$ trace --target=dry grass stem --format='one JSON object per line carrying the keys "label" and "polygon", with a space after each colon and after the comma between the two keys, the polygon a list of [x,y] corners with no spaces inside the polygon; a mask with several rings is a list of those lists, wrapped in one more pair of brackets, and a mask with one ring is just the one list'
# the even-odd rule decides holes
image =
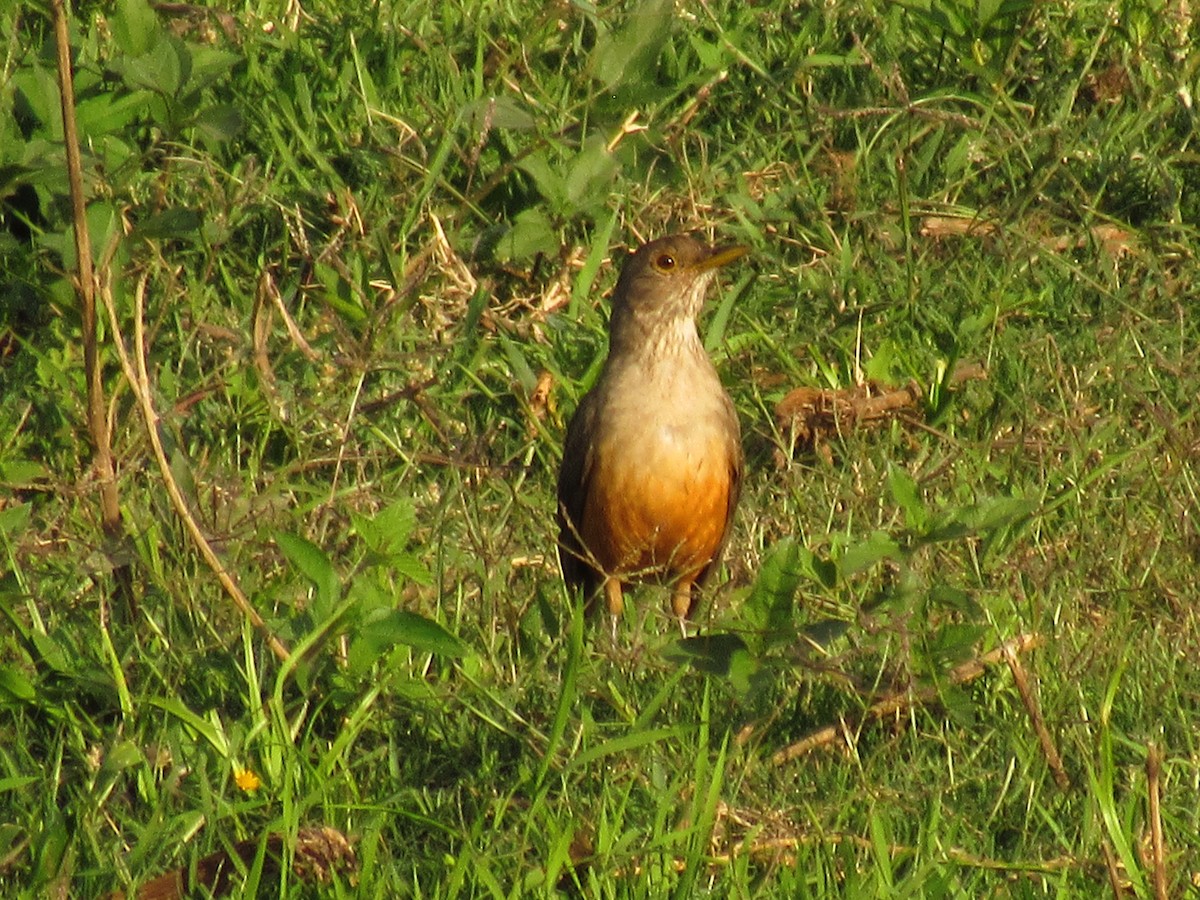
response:
{"label": "dry grass stem", "polygon": [[1066,791],[1070,789],[1071,783],[1053,738],[1048,729],[1041,711],[1040,704],[1021,661],[1007,644],[1002,646],[1005,660],[1009,667],[1022,700],[1033,726],[1044,755],[1056,783],[1061,790]]}
{"label": "dry grass stem", "polygon": [[[860,426],[895,417],[903,410],[916,408],[923,399],[922,389],[914,382],[898,388],[887,388],[868,382],[852,388],[844,389],[795,388],[776,404],[775,416],[779,431],[787,437],[789,448],[824,450],[824,445],[829,438]],[[950,385],[956,386],[970,380],[987,379],[986,371],[980,364],[962,363],[955,368],[949,379]]]}
{"label": "dry grass stem", "polygon": [[1157,744],[1151,742],[1147,748],[1146,768],[1148,799],[1148,814],[1151,831],[1152,873],[1156,900],[1166,900],[1168,895],[1167,875],[1165,861],[1165,846],[1160,803],[1160,790],[1162,754]]}
{"label": "dry grass stem", "polygon": [[[206,896],[221,897],[231,895],[236,885],[233,877],[240,868],[252,866],[259,849],[260,837],[236,842],[232,847],[211,853],[196,862],[194,878],[190,866],[183,866],[160,875],[141,885],[135,893],[136,900],[178,900],[202,893]],[[310,884],[328,884],[335,874],[348,876],[352,884],[357,866],[356,855],[347,837],[335,829],[327,827],[305,827],[300,829],[291,848],[292,872],[299,881]],[[286,856],[284,852],[286,840],[283,834],[273,833],[266,836],[266,861],[264,872],[277,873]],[[118,891],[108,895],[107,900],[125,900],[126,892]]]}
{"label": "dry grass stem", "polygon": [[[770,760],[773,765],[784,765],[818,748],[830,745],[844,735],[847,742],[868,721],[879,720],[909,708],[936,701],[939,695],[939,686],[933,685],[914,691],[908,691],[892,695],[868,707],[853,724],[845,723],[827,726],[776,752]],[[954,667],[946,679],[947,683],[955,685],[967,683],[981,676],[989,667],[997,664],[1010,653],[1024,653],[1041,643],[1041,637],[1034,633],[1026,633],[1010,640],[988,653]]]}
{"label": "dry grass stem", "polygon": [[160,439],[158,428],[159,418],[153,405],[152,394],[145,362],[146,353],[143,316],[146,275],[138,280],[135,293],[134,334],[134,355],[132,359],[124,344],[111,291],[107,287],[102,292],[113,334],[113,339],[125,375],[138,401],[148,436],[168,495],[190,538],[235,605],[260,633],[279,661],[289,660],[290,652],[269,629],[230,573],[225,568],[189,510],[186,500],[172,474],[170,464]]}
{"label": "dry grass stem", "polygon": [[[111,444],[111,433],[107,425],[96,325],[96,278],[92,261],[92,248],[87,221],[70,54],[69,29],[63,0],[52,0],[64,143],[78,270],[75,286],[80,300],[86,388],[87,427],[94,452],[93,466],[100,490],[102,525],[111,553],[124,536]],[[136,614],[136,600],[129,564],[114,565],[117,606],[131,622]]]}

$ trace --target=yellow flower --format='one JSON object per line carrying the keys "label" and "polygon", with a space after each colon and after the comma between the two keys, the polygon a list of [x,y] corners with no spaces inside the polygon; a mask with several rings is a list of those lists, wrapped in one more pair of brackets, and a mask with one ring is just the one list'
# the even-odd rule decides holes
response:
{"label": "yellow flower", "polygon": [[237,786],[245,792],[252,793],[258,790],[262,785],[261,780],[257,774],[250,769],[235,768],[234,776]]}

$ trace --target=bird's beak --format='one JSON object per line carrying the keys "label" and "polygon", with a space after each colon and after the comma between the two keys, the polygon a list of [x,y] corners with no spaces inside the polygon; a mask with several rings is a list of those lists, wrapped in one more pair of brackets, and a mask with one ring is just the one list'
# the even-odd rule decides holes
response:
{"label": "bird's beak", "polygon": [[751,248],[741,245],[735,245],[717,249],[708,257],[695,266],[698,271],[705,271],[724,266],[742,257],[748,253]]}

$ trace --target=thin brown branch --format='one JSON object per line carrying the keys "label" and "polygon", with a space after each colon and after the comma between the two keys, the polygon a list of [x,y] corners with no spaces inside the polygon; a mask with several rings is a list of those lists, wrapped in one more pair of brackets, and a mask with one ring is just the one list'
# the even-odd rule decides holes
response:
{"label": "thin brown branch", "polygon": [[1168,896],[1167,876],[1165,861],[1165,846],[1160,803],[1160,782],[1162,758],[1161,749],[1154,743],[1150,743],[1147,748],[1146,770],[1148,793],[1148,813],[1151,829],[1151,845],[1153,872],[1153,883],[1156,900],[1165,900]]}
{"label": "thin brown branch", "polygon": [[[186,866],[170,871],[142,884],[134,894],[137,900],[174,900],[200,894],[213,897],[223,897],[233,892],[236,886],[234,877],[238,870],[252,865],[259,849],[260,837],[237,842],[230,847],[210,854],[198,860],[193,868]],[[345,835],[330,827],[304,827],[299,830],[292,848],[292,871],[300,881],[315,884],[328,884],[335,873],[348,877],[353,884],[358,864],[354,850]],[[266,836],[266,873],[277,873],[286,857],[287,838],[282,834],[273,832]],[[107,900],[126,900],[125,892],[117,891],[108,895]]]}
{"label": "thin brown branch", "polygon": [[1102,840],[1101,845],[1108,880],[1114,900],[1121,900],[1125,895],[1126,879],[1122,876],[1120,865],[1107,840]]}
{"label": "thin brown branch", "polygon": [[[870,382],[847,389],[794,388],[775,405],[775,418],[780,432],[787,436],[793,447],[821,449],[829,437],[847,432],[864,425],[900,416],[904,410],[917,408],[923,400],[922,388],[915,382],[896,388],[883,387]],[[987,379],[986,369],[976,363],[960,362],[950,374],[945,386],[956,387],[967,381]]]}
{"label": "thin brown branch", "polygon": [[106,287],[102,292],[113,334],[113,343],[117,350],[124,373],[138,401],[148,436],[168,495],[190,538],[237,608],[254,626],[280,661],[286,661],[290,656],[288,649],[271,631],[224,566],[192,515],[183,494],[174,478],[159,435],[159,418],[154,407],[145,361],[144,306],[146,279],[144,274],[138,281],[135,292],[133,357],[126,348],[121,333],[111,291]]}
{"label": "thin brown branch", "polygon": [[[845,734],[847,740],[866,722],[879,720],[909,708],[936,701],[939,695],[939,686],[934,685],[914,691],[907,691],[891,695],[868,707],[853,724],[841,723],[824,727],[772,754],[771,764],[783,765],[821,747],[832,744]],[[967,683],[981,676],[987,669],[1005,659],[1007,653],[1024,653],[1041,643],[1041,637],[1035,633],[1027,633],[1014,638],[983,655],[960,664],[951,670],[946,680],[950,684],[957,685]],[[744,735],[739,735],[739,742],[746,740]]]}
{"label": "thin brown branch", "polygon": [[[86,211],[71,65],[68,20],[63,0],[52,0],[65,153],[77,259],[76,291],[80,299],[85,376],[87,388],[86,409],[87,428],[94,452],[93,467],[100,490],[102,526],[108,543],[107,550],[111,555],[124,536],[111,444],[111,434],[107,424],[97,336],[96,283]],[[129,563],[114,565],[113,573],[116,584],[117,607],[132,621],[136,613],[136,603]]]}
{"label": "thin brown branch", "polygon": [[1071,783],[1051,734],[1045,723],[1037,696],[1030,683],[1023,665],[1017,656],[1008,645],[1003,645],[1004,657],[1007,662],[1024,705],[1032,723],[1048,765],[1059,788],[1065,792],[1070,789]]}

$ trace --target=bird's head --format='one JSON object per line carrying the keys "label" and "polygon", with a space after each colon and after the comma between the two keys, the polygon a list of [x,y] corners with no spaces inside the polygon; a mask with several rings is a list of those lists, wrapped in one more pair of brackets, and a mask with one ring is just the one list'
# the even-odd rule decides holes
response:
{"label": "bird's head", "polygon": [[743,246],[713,247],[689,235],[679,234],[656,239],[645,244],[626,260],[613,295],[613,323],[624,317],[636,318],[644,327],[654,327],[658,321],[665,325],[683,320],[694,320],[703,305],[706,289],[719,268],[744,256],[749,250]]}

